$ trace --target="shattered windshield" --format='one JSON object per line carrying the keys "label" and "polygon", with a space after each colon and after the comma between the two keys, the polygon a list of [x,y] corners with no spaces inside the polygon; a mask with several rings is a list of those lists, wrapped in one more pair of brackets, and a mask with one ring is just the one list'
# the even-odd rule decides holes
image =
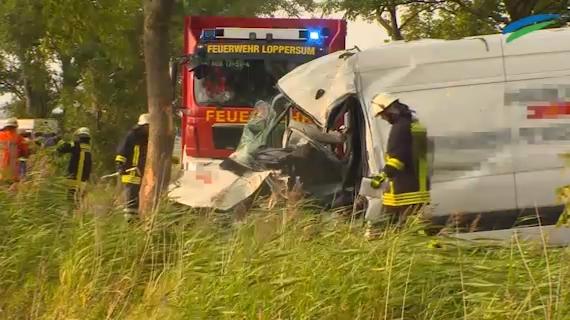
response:
{"label": "shattered windshield", "polygon": [[253,106],[257,100],[271,101],[271,98],[277,94],[277,90],[274,87],[278,79],[302,63],[303,62],[297,62],[278,60],[246,60],[237,59],[233,60],[209,60],[207,64],[199,67],[194,74],[194,93],[197,104],[202,105],[237,106]]}

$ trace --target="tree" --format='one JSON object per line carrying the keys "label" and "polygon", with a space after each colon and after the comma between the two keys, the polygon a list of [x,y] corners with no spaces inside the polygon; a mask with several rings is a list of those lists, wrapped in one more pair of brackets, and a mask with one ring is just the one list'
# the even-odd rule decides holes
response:
{"label": "tree", "polygon": [[11,62],[6,66],[11,72],[15,71],[18,75],[17,81],[9,80],[10,85],[4,88],[9,88],[11,92],[25,101],[25,114],[32,116],[44,116],[48,114],[53,96],[50,89],[52,80],[47,67],[50,58],[48,53],[42,49],[42,40],[45,35],[45,22],[42,16],[43,2],[31,0],[2,0],[0,4],[0,11],[2,15],[0,19],[0,53],[3,57],[4,62]]}
{"label": "tree", "polygon": [[[492,1],[479,2],[476,7],[473,5],[467,8],[460,4],[451,2],[443,5],[441,3],[434,12],[425,10],[412,18],[403,33],[406,40],[413,40],[425,38],[454,39],[458,39],[467,36],[471,36],[487,34],[491,34],[499,32],[498,25],[502,18],[498,1]],[[404,14],[403,19],[410,19],[409,14]]]}
{"label": "tree", "polygon": [[174,131],[172,113],[172,89],[170,85],[169,64],[169,29],[171,14],[174,2],[173,0],[144,0],[144,52],[146,73],[148,104],[150,116],[150,124],[149,139],[146,166],[141,189],[140,206],[142,215],[147,215],[154,212],[160,196],[164,190],[168,187],[174,138]]}
{"label": "tree", "polygon": [[478,0],[474,1],[466,0],[448,0],[436,7],[437,16],[433,14],[426,14],[420,15],[410,23],[405,31],[405,38],[411,40],[421,38],[431,38],[454,39],[469,36],[498,33],[507,24],[527,16],[540,13],[559,13],[567,11],[568,0]]}
{"label": "tree", "polygon": [[539,13],[554,12],[566,12],[568,8],[569,0],[503,0],[505,9],[508,14],[510,21],[515,21],[525,17],[531,15]]}

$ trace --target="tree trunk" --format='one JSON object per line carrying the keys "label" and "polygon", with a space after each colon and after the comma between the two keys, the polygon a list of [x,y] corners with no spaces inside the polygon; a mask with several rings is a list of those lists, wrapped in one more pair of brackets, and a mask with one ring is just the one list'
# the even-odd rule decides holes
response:
{"label": "tree trunk", "polygon": [[144,49],[148,103],[150,118],[149,140],[145,171],[140,194],[140,214],[146,217],[155,212],[162,192],[168,187],[170,175],[172,151],[174,140],[174,131],[171,102],[172,92],[169,70],[169,23],[174,0],[144,0],[145,25],[144,30]]}
{"label": "tree trunk", "polygon": [[61,54],[60,58],[62,73],[62,82],[63,90],[70,94],[73,90],[77,87],[80,77],[78,71],[76,67],[72,61],[72,57],[67,55]]}
{"label": "tree trunk", "polygon": [[34,95],[32,86],[27,76],[26,77],[26,73],[23,68],[22,70],[23,74],[23,89],[25,97],[25,110],[27,115],[30,116],[34,113],[34,107],[33,109],[34,101],[33,97]]}
{"label": "tree trunk", "polygon": [[399,25],[397,15],[397,7],[395,6],[391,6],[387,9],[390,15],[391,23],[392,35],[391,33],[392,40],[398,41],[399,40],[404,40],[404,38],[402,34],[402,31]]}
{"label": "tree trunk", "polygon": [[[25,58],[20,58],[21,62],[20,70],[21,74],[20,75],[23,86],[23,90],[25,106],[25,112],[28,117],[36,117],[41,118],[46,116],[50,113],[48,109],[50,98],[48,88],[47,72],[43,73],[45,71],[44,66],[40,62],[35,63]],[[44,75],[47,80],[43,81],[37,79],[44,79]]]}

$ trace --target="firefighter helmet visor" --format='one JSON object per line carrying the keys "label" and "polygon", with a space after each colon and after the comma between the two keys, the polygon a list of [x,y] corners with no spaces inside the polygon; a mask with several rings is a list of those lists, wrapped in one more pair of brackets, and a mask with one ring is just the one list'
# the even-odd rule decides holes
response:
{"label": "firefighter helmet visor", "polygon": [[387,109],[395,102],[399,99],[398,98],[389,94],[383,93],[379,94],[378,94],[372,99],[371,104],[371,106],[372,112],[375,117],[379,116],[381,114]]}
{"label": "firefighter helmet visor", "polygon": [[75,136],[80,137],[90,137],[90,130],[86,127],[80,127],[82,128],[78,128],[74,133]]}
{"label": "firefighter helmet visor", "polygon": [[7,118],[9,119],[5,119],[2,124],[1,129],[4,129],[9,127],[18,128],[18,122],[16,118]]}

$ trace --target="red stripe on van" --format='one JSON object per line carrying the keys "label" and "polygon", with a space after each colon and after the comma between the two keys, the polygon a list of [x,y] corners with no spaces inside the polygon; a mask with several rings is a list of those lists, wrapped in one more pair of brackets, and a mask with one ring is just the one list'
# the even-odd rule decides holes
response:
{"label": "red stripe on van", "polygon": [[527,109],[527,119],[554,119],[561,118],[561,116],[570,116],[570,102],[565,102],[563,103],[558,103],[550,105],[528,106]]}

